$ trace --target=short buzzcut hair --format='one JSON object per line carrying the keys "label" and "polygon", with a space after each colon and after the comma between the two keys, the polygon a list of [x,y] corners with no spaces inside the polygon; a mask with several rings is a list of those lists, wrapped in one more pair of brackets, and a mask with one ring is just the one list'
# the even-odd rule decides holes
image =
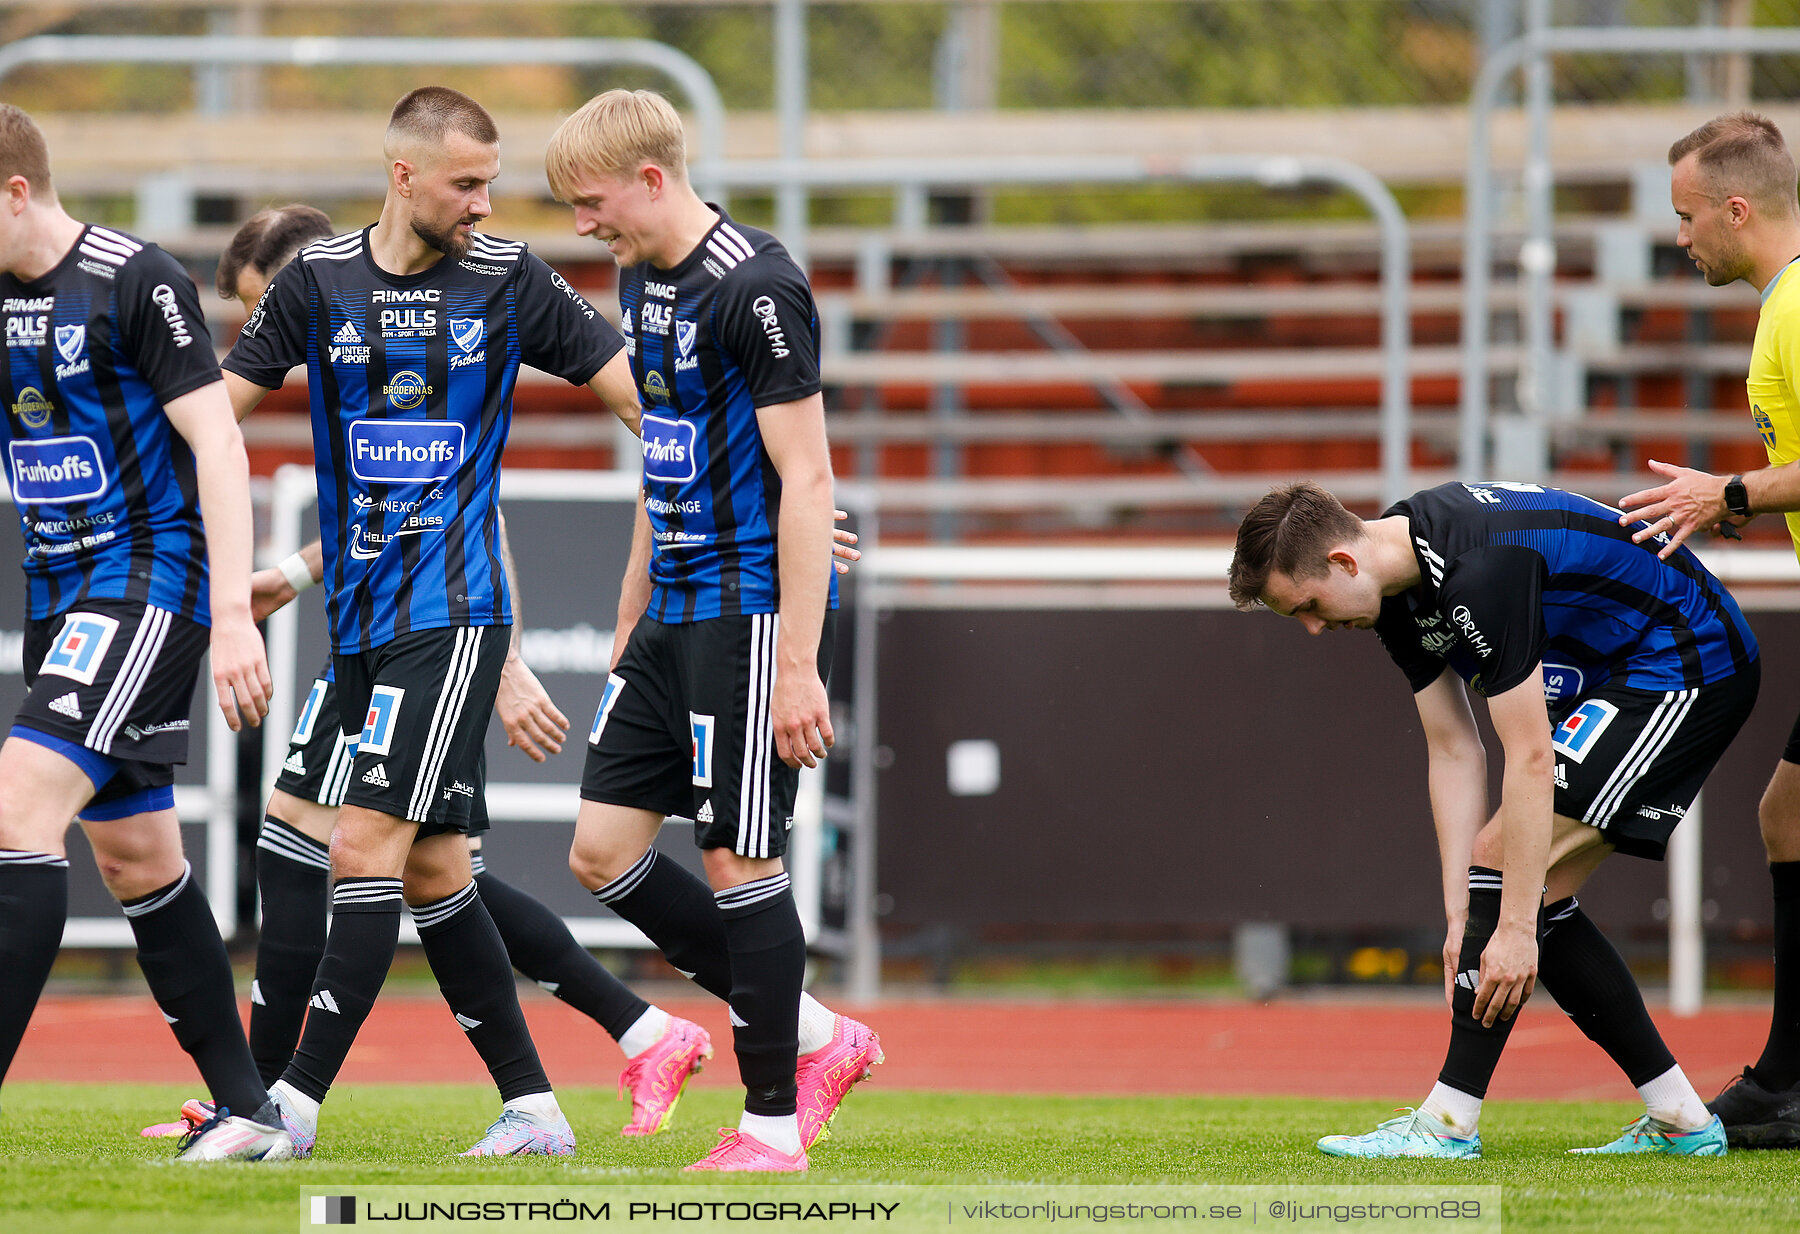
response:
{"label": "short buzzcut hair", "polygon": [[449,133],[455,132],[484,144],[497,144],[500,139],[499,131],[490,114],[472,98],[451,88],[439,86],[426,86],[411,91],[397,102],[391,114],[384,142],[386,157],[393,157],[400,145],[409,140],[439,145]]}
{"label": "short buzzcut hair", "polygon": [[612,89],[593,98],[564,120],[552,135],[546,154],[546,175],[556,200],[567,202],[574,196],[574,184],[586,175],[597,173],[616,178],[633,174],[642,164],[654,164],[677,178],[686,179],[686,142],[680,115],[666,98],[655,91]]}
{"label": "short buzzcut hair", "polygon": [[16,176],[24,177],[34,194],[50,198],[54,197],[47,144],[41,131],[29,114],[12,104],[0,104],[0,184]]}
{"label": "short buzzcut hair", "polygon": [[334,232],[329,217],[321,210],[303,203],[265,208],[252,216],[235,233],[221,258],[216,275],[216,287],[221,298],[229,300],[236,296],[239,277],[247,267],[264,276],[271,276],[285,266],[302,247],[311,242],[331,236]]}
{"label": "short buzzcut hair", "polygon": [[1296,580],[1320,576],[1329,568],[1328,553],[1337,545],[1360,540],[1367,534],[1362,520],[1346,510],[1336,497],[1314,482],[1304,481],[1273,489],[1255,505],[1239,526],[1229,577],[1229,596],[1240,611],[1251,611],[1259,605],[1271,573],[1278,571]]}
{"label": "short buzzcut hair", "polygon": [[1707,195],[1715,202],[1741,195],[1754,206],[1782,218],[1800,214],[1800,202],[1796,196],[1797,167],[1778,127],[1767,117],[1747,110],[1718,116],[1672,144],[1667,155],[1671,167],[1693,154]]}

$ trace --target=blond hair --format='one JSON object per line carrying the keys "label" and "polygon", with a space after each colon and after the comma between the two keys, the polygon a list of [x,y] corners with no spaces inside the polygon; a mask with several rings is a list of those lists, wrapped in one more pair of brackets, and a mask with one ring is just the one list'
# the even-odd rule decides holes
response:
{"label": "blond hair", "polygon": [[614,89],[594,97],[561,123],[550,139],[545,164],[547,179],[557,200],[566,202],[576,196],[576,182],[595,173],[613,178],[633,175],[642,164],[654,164],[676,178],[686,178],[686,147],[683,126],[678,113],[665,97],[655,91]]}

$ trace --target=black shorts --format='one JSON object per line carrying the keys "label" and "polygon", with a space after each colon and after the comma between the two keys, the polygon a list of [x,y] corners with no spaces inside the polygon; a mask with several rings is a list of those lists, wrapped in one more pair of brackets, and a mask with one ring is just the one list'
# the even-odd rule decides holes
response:
{"label": "black shorts", "polygon": [[15,723],[120,761],[118,769],[98,790],[84,813],[104,817],[106,804],[173,784],[175,765],[187,762],[191,707],[200,664],[210,645],[209,628],[163,609],[128,600],[90,599],[55,617],[27,620],[23,643],[23,665],[29,692],[16,713]]}
{"label": "black shorts", "polygon": [[[769,707],[774,677],[777,615],[757,614],[667,625],[645,617],[637,622],[618,667],[610,675],[590,733],[581,793],[583,799],[696,820],[696,840],[701,848],[727,848],[752,859],[785,854],[799,775],[775,755]],[[826,679],[833,653],[835,613],[826,613],[817,659],[821,680]]]}
{"label": "black shorts", "polygon": [[424,630],[402,635],[368,652],[334,655],[341,730],[358,740],[343,802],[421,823],[420,838],[446,830],[469,831],[484,791],[483,744],[509,642],[510,626],[480,626]]}
{"label": "black shorts", "polygon": [[[329,807],[341,806],[349,783],[359,736],[342,732],[337,684],[324,675],[315,679],[290,738],[290,750],[273,787],[296,798]],[[463,830],[472,836],[488,830],[489,822],[485,799],[485,757],[478,761],[478,772],[469,801],[468,826],[422,824],[419,839],[448,830]]]}
{"label": "black shorts", "polygon": [[1554,709],[1555,813],[1595,826],[1620,853],[1661,861],[1670,835],[1686,813],[1711,770],[1752,712],[1760,682],[1760,662],[1753,662],[1729,678],[1697,688],[1664,692],[1639,690],[1611,682]]}

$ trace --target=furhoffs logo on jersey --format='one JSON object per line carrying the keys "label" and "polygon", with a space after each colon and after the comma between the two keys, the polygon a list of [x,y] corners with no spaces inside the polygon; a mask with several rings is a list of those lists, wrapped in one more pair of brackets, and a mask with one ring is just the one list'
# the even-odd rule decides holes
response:
{"label": "furhoffs logo on jersey", "polygon": [[421,405],[427,396],[436,392],[417,372],[409,369],[396,372],[383,388],[383,393],[395,408],[401,410],[410,410]]}
{"label": "furhoffs logo on jersey", "polygon": [[193,340],[172,287],[167,284],[160,284],[152,291],[152,298],[159,308],[167,324],[172,340],[177,348],[184,348],[190,346]]}
{"label": "furhoffs logo on jersey", "polygon": [[421,483],[445,478],[454,472],[462,461],[466,429],[457,421],[390,421],[356,420],[348,428],[352,475],[361,480],[385,483]]}
{"label": "furhoffs logo on jersey", "polygon": [[645,479],[662,482],[683,483],[693,480],[697,473],[695,446],[696,425],[690,421],[675,421],[645,414],[641,420]]}
{"label": "furhoffs logo on jersey", "polygon": [[107,488],[107,480],[96,443],[86,435],[38,440],[12,441],[8,446],[15,500],[23,503],[56,504],[86,500],[99,496]]}
{"label": "furhoffs logo on jersey", "polygon": [[13,411],[27,428],[41,428],[48,424],[54,409],[53,405],[36,386],[26,386],[20,390],[13,406]]}
{"label": "furhoffs logo on jersey", "polygon": [[774,300],[767,296],[760,296],[752,304],[753,311],[759,319],[770,344],[771,354],[777,358],[786,358],[790,353],[786,344],[785,335]]}

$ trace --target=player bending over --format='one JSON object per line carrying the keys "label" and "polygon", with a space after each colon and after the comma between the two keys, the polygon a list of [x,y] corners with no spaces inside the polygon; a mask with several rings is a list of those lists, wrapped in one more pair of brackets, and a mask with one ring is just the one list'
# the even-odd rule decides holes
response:
{"label": "player bending over", "polygon": [[[1229,590],[1240,610],[1264,606],[1315,633],[1343,628],[1372,629],[1412,685],[1428,748],[1429,790],[1439,845],[1448,928],[1443,957],[1452,1032],[1440,1077],[1420,1107],[1365,1134],[1322,1138],[1321,1151],[1345,1157],[1478,1157],[1480,1106],[1518,1011],[1539,980],[1582,1030],[1618,1063],[1645,1102],[1646,1111],[1612,1143],[1576,1152],[1720,1155],[1727,1138],[1663,1043],[1626,963],[1581,909],[1575,893],[1611,851],[1660,861],[1671,833],[1754,705],[1760,676],[1757,643],[1731,595],[1687,549],[1659,559],[1659,537],[1639,546],[1615,509],[1574,494],[1527,484],[1449,484],[1419,492],[1366,523],[1313,483],[1275,489],[1258,503],[1239,528]],[[1464,686],[1484,697],[1505,758],[1500,809],[1488,818],[1486,757]]]}

